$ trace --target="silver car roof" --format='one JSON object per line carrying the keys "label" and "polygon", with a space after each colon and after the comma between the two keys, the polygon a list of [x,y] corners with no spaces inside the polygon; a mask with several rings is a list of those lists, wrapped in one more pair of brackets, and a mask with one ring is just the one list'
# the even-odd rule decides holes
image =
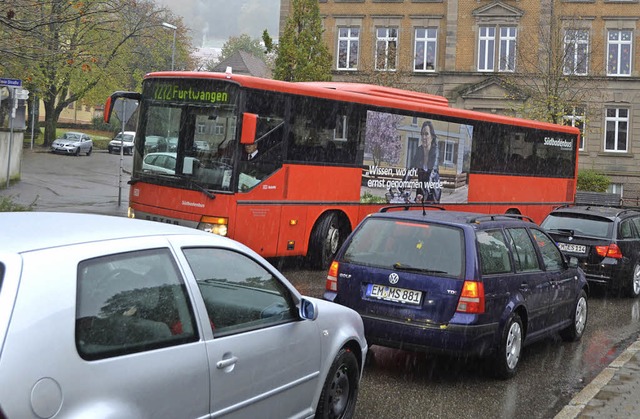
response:
{"label": "silver car roof", "polygon": [[151,221],[129,219],[125,217],[91,214],[48,212],[0,212],[0,252],[18,253],[40,249],[84,243],[123,238],[159,235],[205,235],[214,240],[226,241],[222,238],[196,229],[172,225]]}

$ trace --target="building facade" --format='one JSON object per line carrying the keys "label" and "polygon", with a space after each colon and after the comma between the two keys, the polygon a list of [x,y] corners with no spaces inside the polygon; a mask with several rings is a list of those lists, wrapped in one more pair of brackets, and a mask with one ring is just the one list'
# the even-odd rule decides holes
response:
{"label": "building facade", "polygon": [[[619,193],[627,205],[640,205],[640,0],[318,0],[325,30],[324,39],[333,55],[333,81],[349,81],[382,84],[445,96],[454,107],[547,120],[578,126],[584,131],[579,154],[579,169],[594,169],[607,175],[611,181],[610,192]],[[291,7],[291,0],[281,0],[280,32],[282,32]]]}

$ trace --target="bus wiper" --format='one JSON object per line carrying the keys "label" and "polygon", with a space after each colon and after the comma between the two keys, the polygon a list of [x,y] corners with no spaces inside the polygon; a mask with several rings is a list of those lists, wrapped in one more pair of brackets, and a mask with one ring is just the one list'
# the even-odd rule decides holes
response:
{"label": "bus wiper", "polygon": [[202,192],[209,198],[211,199],[215,199],[216,195],[214,194],[208,189],[193,180],[191,177],[183,175],[179,175],[179,177],[188,181],[189,182],[189,186],[194,187]]}
{"label": "bus wiper", "polygon": [[393,266],[394,269],[412,272],[427,273],[432,273],[447,274],[447,272],[445,271],[431,269],[423,268],[419,268],[404,264],[399,263],[395,263]]}

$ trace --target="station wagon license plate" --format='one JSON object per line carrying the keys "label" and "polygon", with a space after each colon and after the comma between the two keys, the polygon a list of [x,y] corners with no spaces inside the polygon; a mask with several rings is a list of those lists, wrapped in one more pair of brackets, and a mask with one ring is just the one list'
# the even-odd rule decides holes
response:
{"label": "station wagon license plate", "polygon": [[366,295],[368,297],[406,304],[419,305],[422,297],[422,292],[418,291],[375,284],[368,284]]}
{"label": "station wagon license plate", "polygon": [[563,251],[575,253],[586,253],[586,246],[584,245],[571,244],[563,243],[558,243],[558,246],[561,251]]}

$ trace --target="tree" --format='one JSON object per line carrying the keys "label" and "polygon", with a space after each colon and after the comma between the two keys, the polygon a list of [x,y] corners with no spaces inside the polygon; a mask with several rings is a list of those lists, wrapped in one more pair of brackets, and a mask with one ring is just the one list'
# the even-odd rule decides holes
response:
{"label": "tree", "polygon": [[326,81],[331,80],[331,66],[332,58],[322,38],[323,30],[317,0],[292,0],[291,7],[291,12],[286,22],[282,37],[277,47],[277,56],[275,60],[274,78],[279,80],[292,81]]}
{"label": "tree", "polygon": [[402,116],[390,113],[373,112],[367,116],[366,125],[366,135],[365,152],[372,155],[374,166],[379,166],[383,160],[394,165],[398,162],[402,146],[400,137],[397,132],[398,127],[403,118]]}
{"label": "tree", "polygon": [[[509,98],[520,104],[513,111],[519,116],[536,120],[562,124],[565,116],[577,109],[581,109],[583,117],[587,112],[585,104],[594,102],[594,98],[601,94],[601,85],[596,78],[583,75],[582,70],[588,68],[589,74],[599,74],[598,63],[590,58],[586,50],[580,50],[580,37],[589,32],[573,29],[583,27],[579,19],[572,21],[554,15],[552,6],[541,19],[541,23],[537,28],[537,36],[519,36],[516,53],[512,58],[516,72],[501,72],[501,81],[506,84],[513,93]],[[597,50],[593,43],[597,41],[592,39],[590,50]]]}
{"label": "tree", "polygon": [[172,42],[161,43],[165,47],[158,47],[157,39],[162,30],[161,22],[175,18],[165,9],[158,9],[151,0],[96,0],[86,1],[36,0],[13,0],[0,3],[0,54],[4,55],[0,68],[3,74],[18,75],[24,80],[25,87],[42,99],[45,111],[45,134],[44,145],[48,146],[55,138],[58,118],[64,108],[83,99],[102,102],[107,95],[114,90],[137,88],[144,73],[156,69],[157,60],[150,61],[143,53],[147,50],[141,45],[151,46],[154,54],[166,61],[167,54],[170,62]]}
{"label": "tree", "polygon": [[262,45],[260,39],[252,39],[248,34],[243,34],[237,37],[230,37],[228,41],[223,45],[220,57],[220,61],[224,61],[239,51],[245,51],[263,60],[265,59],[265,49]]}

